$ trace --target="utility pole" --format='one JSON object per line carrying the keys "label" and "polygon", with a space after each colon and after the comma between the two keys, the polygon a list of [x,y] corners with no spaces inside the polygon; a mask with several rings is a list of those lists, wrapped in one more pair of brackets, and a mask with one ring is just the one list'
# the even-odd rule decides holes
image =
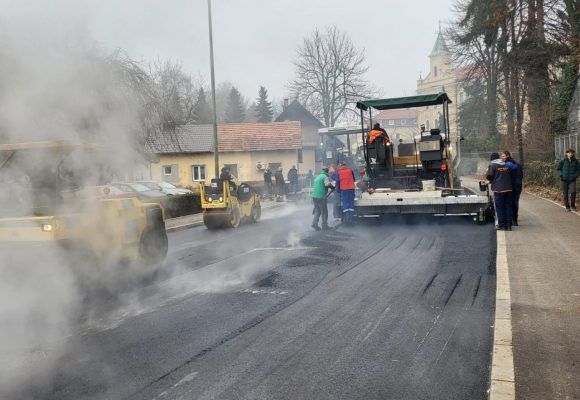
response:
{"label": "utility pole", "polygon": [[208,16],[209,34],[210,56],[211,85],[212,98],[213,114],[213,138],[214,156],[214,160],[215,178],[219,178],[219,161],[218,144],[217,121],[216,96],[215,87],[214,61],[213,48],[212,20],[211,11],[211,0],[208,0]]}

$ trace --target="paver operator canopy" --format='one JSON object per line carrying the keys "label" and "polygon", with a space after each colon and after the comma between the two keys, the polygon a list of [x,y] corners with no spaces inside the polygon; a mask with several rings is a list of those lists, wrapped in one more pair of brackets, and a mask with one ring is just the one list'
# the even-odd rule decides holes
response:
{"label": "paver operator canopy", "polygon": [[[436,180],[437,186],[452,190],[459,185],[454,169],[453,156],[450,151],[449,106],[451,101],[445,92],[438,94],[385,99],[367,100],[357,102],[356,107],[360,110],[364,156],[367,174],[371,179],[372,188],[391,187],[409,189],[418,189],[421,180]],[[397,158],[393,156],[393,146],[391,142],[371,140],[364,134],[365,128],[365,117],[364,112],[368,110],[368,120],[373,127],[372,114],[372,109],[381,110],[406,109],[433,106],[442,105],[442,124],[444,136],[440,129],[431,129],[425,136],[425,132],[422,128],[418,144],[414,138],[414,156],[403,158]]]}
{"label": "paver operator canopy", "polygon": [[[455,149],[452,149],[449,120],[449,105],[451,101],[446,93],[428,95],[359,101],[355,106],[360,110],[366,179],[368,186],[355,200],[355,211],[358,216],[379,216],[392,213],[403,214],[458,215],[472,215],[474,220],[482,223],[487,220],[491,209],[489,195],[478,195],[472,190],[462,186],[457,172],[460,162],[459,137],[456,137]],[[412,143],[396,143],[392,141],[397,135],[389,132],[391,140],[369,140],[371,135],[365,135],[365,122],[373,127],[372,110],[389,110],[441,106],[438,128],[426,130],[423,125],[414,127],[407,125],[412,131]],[[365,111],[369,113],[365,120]]]}

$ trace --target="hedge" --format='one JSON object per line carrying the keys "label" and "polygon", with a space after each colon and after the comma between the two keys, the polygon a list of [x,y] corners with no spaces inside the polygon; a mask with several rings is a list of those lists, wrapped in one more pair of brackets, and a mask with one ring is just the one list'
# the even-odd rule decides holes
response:
{"label": "hedge", "polygon": [[165,209],[167,218],[173,218],[197,213],[201,212],[201,202],[199,193],[191,193],[193,194],[176,195],[172,196],[168,196],[161,202]]}
{"label": "hedge", "polygon": [[554,163],[539,161],[526,162],[524,169],[524,182],[550,187],[559,187],[560,183],[559,175],[556,170],[556,164]]}

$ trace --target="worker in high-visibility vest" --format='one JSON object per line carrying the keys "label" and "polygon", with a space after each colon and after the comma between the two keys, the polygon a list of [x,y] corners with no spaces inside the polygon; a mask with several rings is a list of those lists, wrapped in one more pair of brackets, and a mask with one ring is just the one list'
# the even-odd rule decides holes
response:
{"label": "worker in high-visibility vest", "polygon": [[334,186],[329,175],[329,171],[328,167],[323,167],[321,173],[315,178],[313,188],[311,195],[314,204],[314,208],[313,212],[314,216],[311,227],[317,231],[322,230],[318,225],[319,218],[322,217],[322,229],[326,230],[330,229],[328,222],[328,213],[327,204],[328,190],[334,190]]}
{"label": "worker in high-visibility vest", "polygon": [[347,166],[347,162],[342,161],[338,171],[337,186],[340,190],[342,206],[342,210],[344,217],[344,221],[348,224],[352,223],[354,212],[355,186],[355,176],[353,170]]}
{"label": "worker in high-visibility vest", "polygon": [[387,144],[390,140],[390,139],[385,129],[381,128],[380,124],[379,123],[375,123],[372,130],[369,133],[368,142],[370,143],[374,143],[378,138],[382,138],[384,143]]}

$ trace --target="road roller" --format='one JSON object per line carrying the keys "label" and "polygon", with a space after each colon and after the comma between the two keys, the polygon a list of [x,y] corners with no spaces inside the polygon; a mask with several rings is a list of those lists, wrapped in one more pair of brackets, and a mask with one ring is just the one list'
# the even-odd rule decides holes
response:
{"label": "road roller", "polygon": [[203,210],[203,220],[205,225],[208,229],[229,228],[237,228],[243,219],[255,223],[261,218],[261,211],[260,196],[255,189],[245,183],[237,185],[233,179],[231,181],[218,179],[212,179],[209,185],[200,184],[201,205]]}

